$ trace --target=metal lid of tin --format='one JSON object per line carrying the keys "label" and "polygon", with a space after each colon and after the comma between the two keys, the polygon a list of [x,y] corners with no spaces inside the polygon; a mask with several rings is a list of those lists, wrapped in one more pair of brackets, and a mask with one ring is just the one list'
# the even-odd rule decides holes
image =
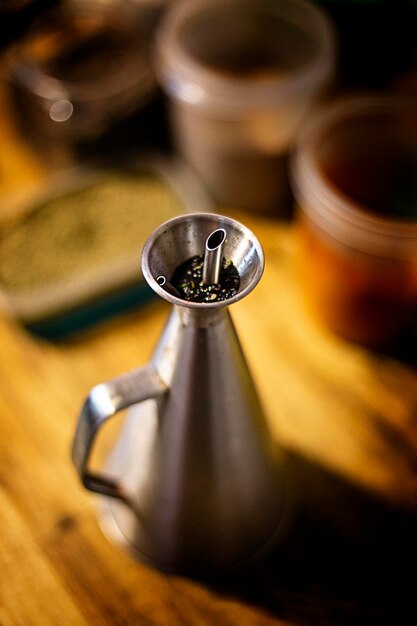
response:
{"label": "metal lid of tin", "polygon": [[162,221],[196,210],[204,212],[212,208],[204,189],[194,175],[182,162],[155,155],[148,155],[118,166],[106,168],[94,165],[65,172],[49,183],[45,192],[34,198],[16,221],[0,229],[0,257],[8,260],[0,265],[0,301],[10,314],[26,322],[32,321],[84,306],[98,298],[111,298],[113,294],[130,286],[144,284],[140,266],[140,253],[147,237]]}

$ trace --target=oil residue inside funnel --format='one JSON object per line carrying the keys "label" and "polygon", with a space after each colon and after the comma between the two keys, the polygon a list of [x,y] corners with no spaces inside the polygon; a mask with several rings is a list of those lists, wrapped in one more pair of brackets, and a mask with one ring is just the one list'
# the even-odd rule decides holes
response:
{"label": "oil residue inside funnel", "polygon": [[200,302],[217,302],[229,299],[238,292],[240,284],[240,278],[239,273],[232,260],[224,257],[222,259],[219,277],[219,282],[214,284],[205,284],[203,281],[203,275],[204,257],[200,255],[196,255],[187,260],[177,267],[171,279],[171,283],[179,293],[181,298],[187,301]]}

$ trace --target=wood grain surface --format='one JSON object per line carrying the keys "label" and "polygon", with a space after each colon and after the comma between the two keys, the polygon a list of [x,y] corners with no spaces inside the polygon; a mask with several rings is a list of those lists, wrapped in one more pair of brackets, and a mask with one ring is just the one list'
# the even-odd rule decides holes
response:
{"label": "wood grain surface", "polygon": [[[2,312],[0,318],[0,626],[75,626],[174,625],[235,626],[385,624],[406,626],[417,623],[416,599],[417,427],[417,373],[413,359],[413,346],[399,354],[378,354],[339,340],[317,325],[305,310],[294,271],[296,236],[293,225],[270,218],[238,215],[259,237],[266,254],[265,274],[255,291],[231,311],[277,442],[285,448],[295,506],[284,542],[254,568],[230,578],[199,581],[164,574],[136,561],[103,535],[97,523],[95,497],[82,489],[70,460],[70,446],[80,406],[91,386],[147,361],[168,315],[169,305],[155,300],[145,308],[121,316],[65,343],[53,344],[34,337]],[[3,135],[0,139],[0,192],[4,200],[3,216],[10,210],[12,193],[23,194],[45,176],[41,167],[0,116]],[[105,453],[112,440],[110,436],[101,443]]]}

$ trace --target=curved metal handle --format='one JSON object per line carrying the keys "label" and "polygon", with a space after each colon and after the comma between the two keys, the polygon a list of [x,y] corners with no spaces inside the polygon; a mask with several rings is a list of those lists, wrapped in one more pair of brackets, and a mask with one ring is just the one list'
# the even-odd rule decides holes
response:
{"label": "curved metal handle", "polygon": [[101,474],[89,471],[88,464],[94,441],[100,428],[106,420],[121,410],[145,400],[155,398],[167,391],[167,387],[156,370],[151,364],[132,371],[115,378],[108,382],[97,385],[90,392],[82,408],[72,446],[72,458],[81,480],[85,487],[90,490],[107,496],[111,496],[128,502],[128,497],[119,482],[111,478]]}

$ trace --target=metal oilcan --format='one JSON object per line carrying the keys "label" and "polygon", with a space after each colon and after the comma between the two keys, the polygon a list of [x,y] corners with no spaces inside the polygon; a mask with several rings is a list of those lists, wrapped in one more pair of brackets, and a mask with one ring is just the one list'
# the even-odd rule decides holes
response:
{"label": "metal oilcan", "polygon": [[[176,217],[163,224],[150,235],[143,249],[142,268],[144,277],[155,292],[174,306],[149,364],[92,388],[83,406],[73,444],[73,460],[85,487],[102,495],[101,523],[108,534],[130,548],[137,557],[165,570],[187,574],[216,572],[236,568],[272,546],[281,534],[287,507],[287,484],[280,453],[272,438],[228,309],[230,305],[248,295],[260,280],[264,266],[263,251],[256,237],[244,226],[230,218],[214,214],[198,213]],[[169,282],[178,265],[205,250],[208,255],[207,267],[215,273],[219,255],[232,260],[239,273],[240,283],[236,294],[222,301],[197,302],[183,300]],[[97,432],[107,419],[128,406],[128,410],[122,429],[103,474],[89,471],[89,457]]]}

